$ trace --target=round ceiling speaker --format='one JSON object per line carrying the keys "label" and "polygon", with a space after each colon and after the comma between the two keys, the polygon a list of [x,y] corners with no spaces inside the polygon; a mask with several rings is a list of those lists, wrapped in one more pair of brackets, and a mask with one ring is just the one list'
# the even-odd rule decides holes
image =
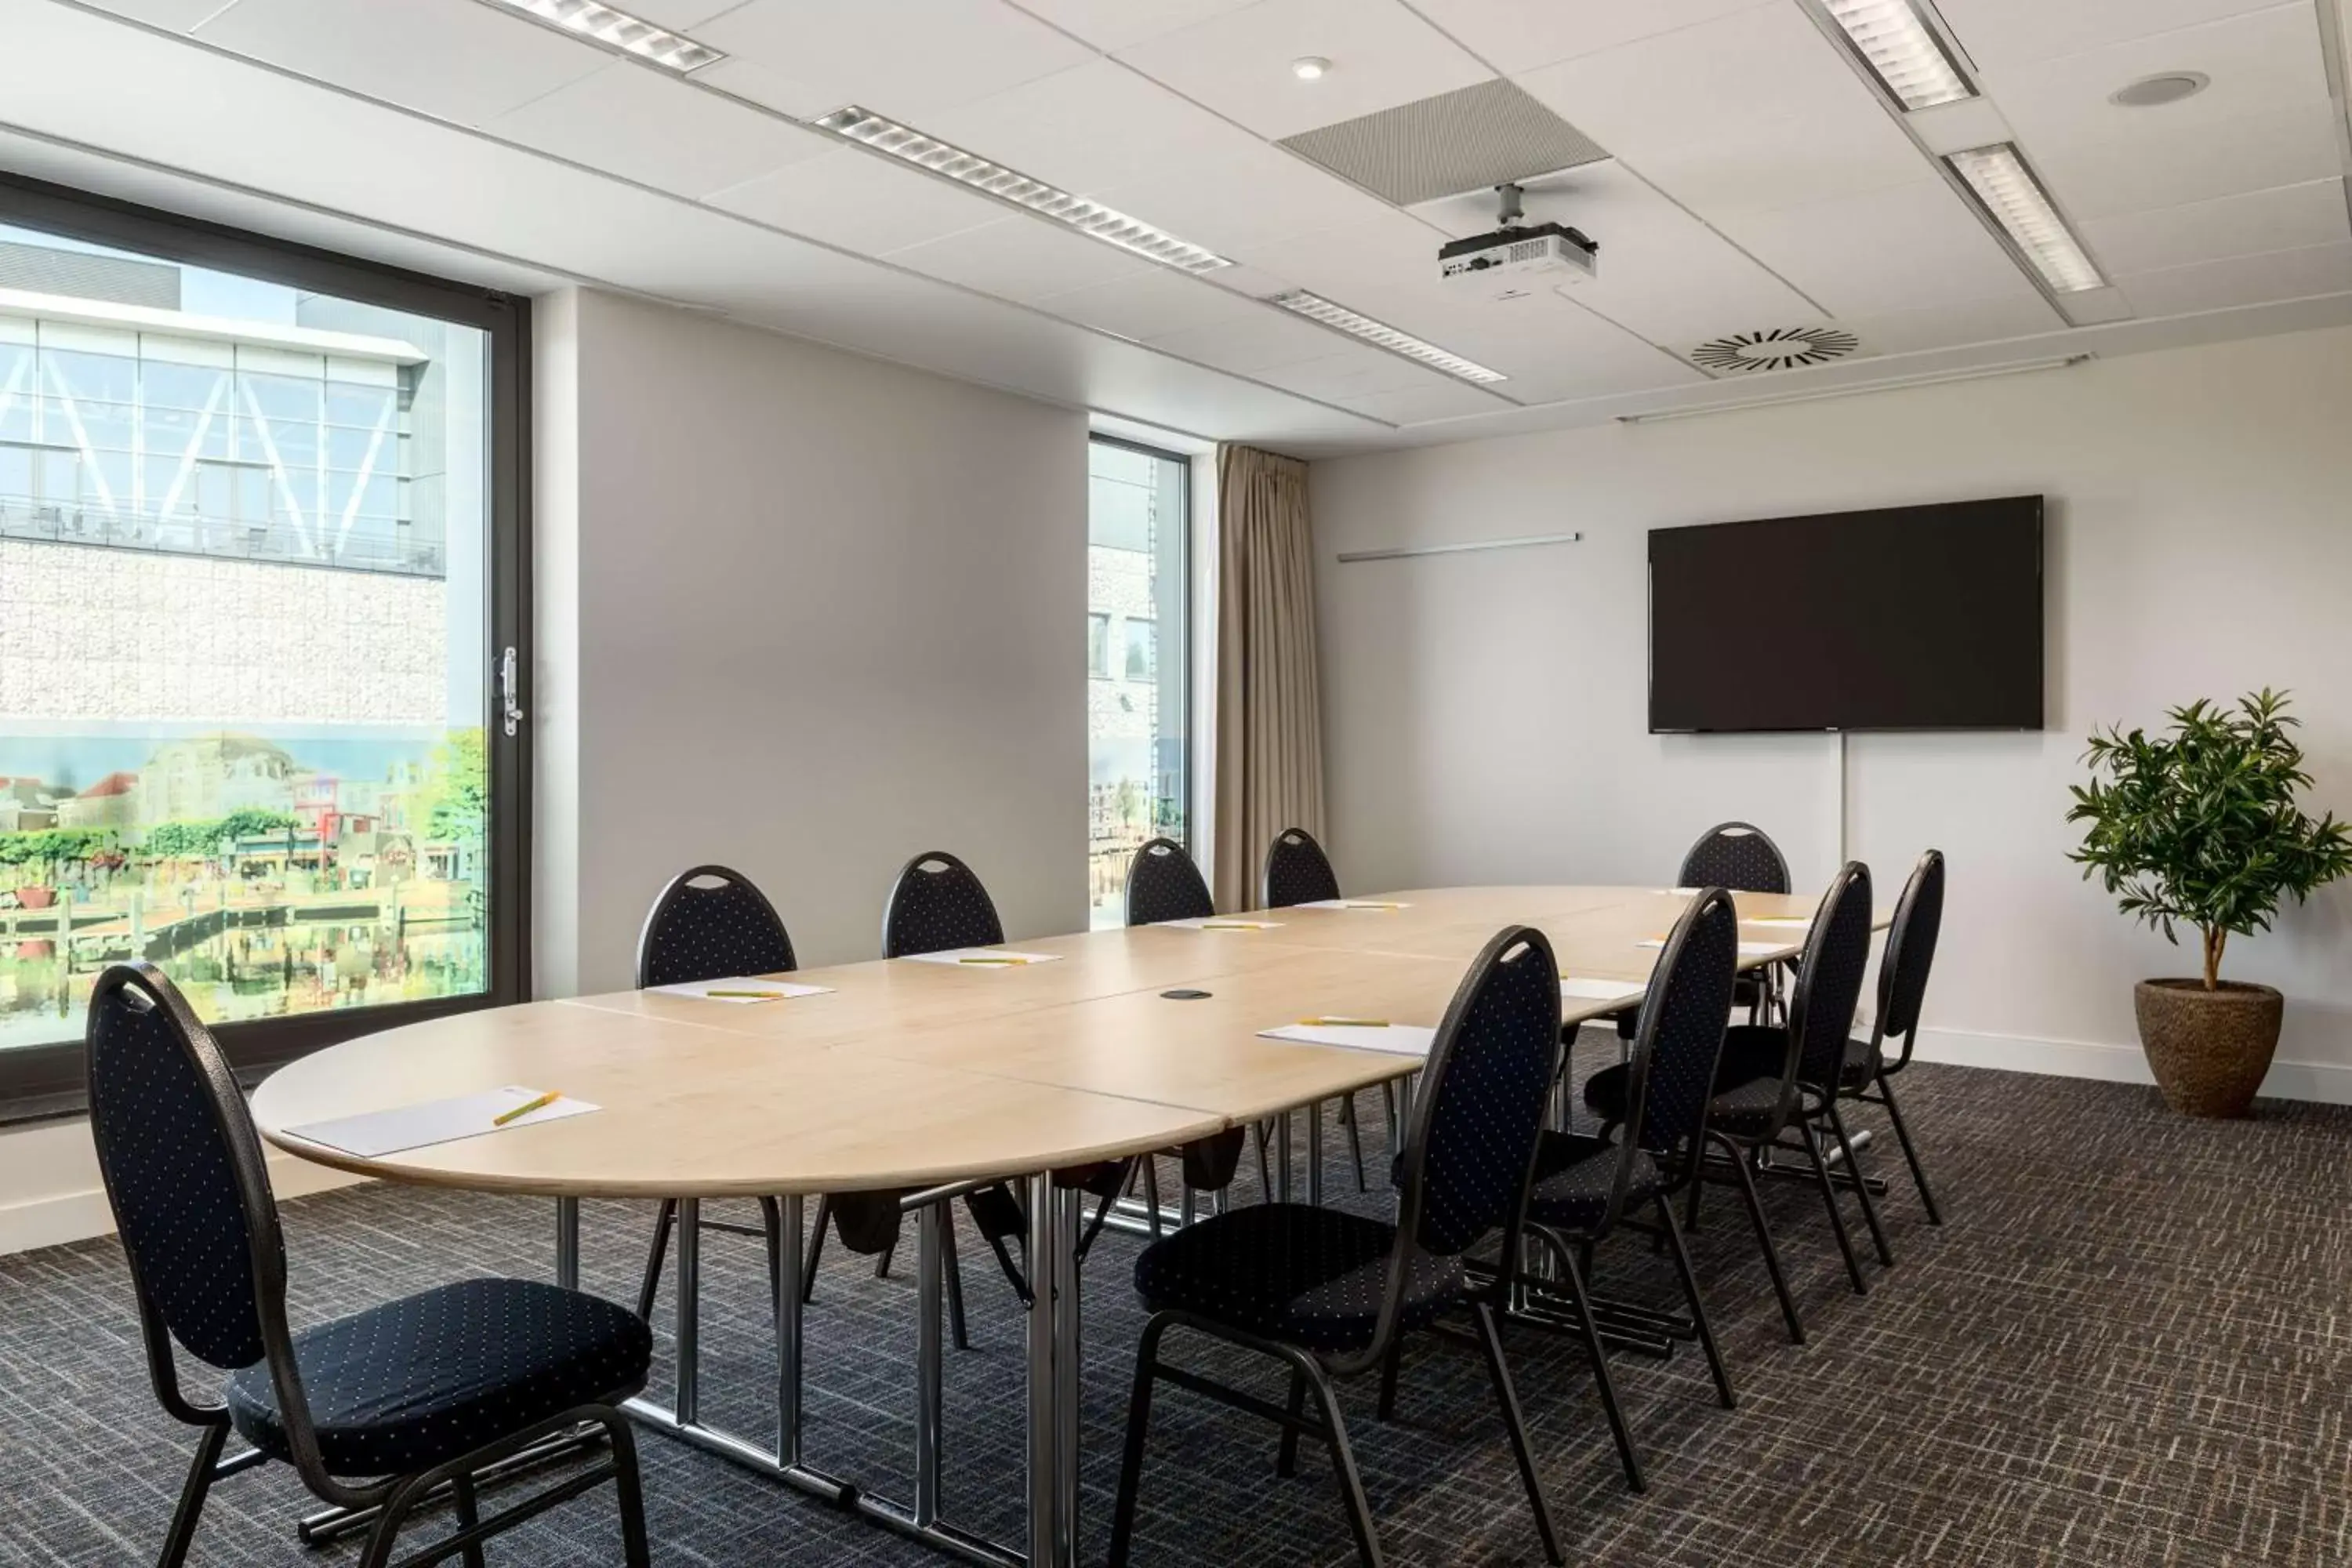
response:
{"label": "round ceiling speaker", "polygon": [[1811,326],[1734,333],[1699,345],[1689,357],[1700,368],[1714,373],[1741,374],[1820,365],[1850,356],[1862,346],[1856,335],[1834,327]]}
{"label": "round ceiling speaker", "polygon": [[2147,77],[2133,82],[2111,94],[2109,101],[2120,108],[2155,108],[2177,102],[2199,93],[2210,85],[2210,77],[2199,72],[2168,72]]}

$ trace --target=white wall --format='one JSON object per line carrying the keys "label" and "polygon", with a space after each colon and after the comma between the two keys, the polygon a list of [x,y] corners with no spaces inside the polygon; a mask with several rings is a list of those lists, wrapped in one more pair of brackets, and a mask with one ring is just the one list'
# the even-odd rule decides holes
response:
{"label": "white wall", "polygon": [[903,861],[919,851],[946,847],[967,859],[988,885],[1013,938],[1083,928],[1086,918],[1085,583],[1087,428],[1085,416],[655,305],[584,291],[545,302],[537,330],[538,559],[536,945],[541,994],[626,987],[645,910],[669,876],[702,859],[734,865],[770,892],[805,964],[877,957],[884,895]]}
{"label": "white wall", "polygon": [[[1949,906],[1926,1020],[1946,1058],[2138,1078],[2130,987],[2142,975],[2194,973],[2197,957],[2128,922],[2064,858],[2078,836],[2063,822],[2085,733],[2106,721],[2155,723],[2167,705],[2269,685],[2294,689],[2320,805],[2352,814],[2352,331],[2333,331],[2104,362],[2061,372],[1640,426],[1613,426],[1320,462],[1312,469],[1333,850],[1347,886],[1369,889],[1467,881],[1656,881],[1671,875],[1690,838],[1725,816],[1755,819],[1783,843],[1803,885],[1822,886],[1838,855],[1835,737],[1654,737],[1645,732],[1645,532],[1650,527],[2032,492],[2049,496],[2049,729],[2042,733],[1852,736],[1846,809],[1849,852],[1870,862],[1889,903],[1917,852],[1935,845],[1950,858]],[[2338,884],[2265,936],[2233,942],[2225,973],[2281,986],[2291,1000],[2273,1092],[2352,1100],[2352,888]],[[1570,531],[1580,544],[1339,566],[1337,550]],[[1769,678],[1770,618],[1759,616],[1753,662],[1725,679]]]}

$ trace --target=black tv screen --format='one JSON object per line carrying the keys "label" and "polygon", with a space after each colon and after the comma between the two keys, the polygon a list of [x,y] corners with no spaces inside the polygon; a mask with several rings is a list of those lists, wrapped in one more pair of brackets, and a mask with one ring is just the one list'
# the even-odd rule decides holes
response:
{"label": "black tv screen", "polygon": [[2043,724],[2042,498],[2026,497],[1658,530],[1650,531],[1650,726],[1653,732],[1759,731],[1835,730],[2037,730]]}

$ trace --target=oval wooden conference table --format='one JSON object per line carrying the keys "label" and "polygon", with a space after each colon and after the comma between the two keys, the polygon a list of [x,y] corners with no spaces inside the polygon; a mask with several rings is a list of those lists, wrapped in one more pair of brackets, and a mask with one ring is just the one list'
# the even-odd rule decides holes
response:
{"label": "oval wooden conference table", "polygon": [[[788,979],[824,992],[748,1005],[651,990],[488,1009],[394,1028],[320,1051],[277,1071],[256,1091],[252,1110],[265,1138],[303,1159],[390,1181],[557,1199],[556,1276],[576,1285],[580,1198],[677,1198],[676,1387],[671,1405],[633,1400],[631,1413],[648,1425],[977,1562],[1066,1566],[1077,1560],[1078,1192],[1054,1186],[1051,1170],[1156,1151],[1275,1117],[1286,1151],[1290,1111],[1410,1075],[1419,1057],[1263,1038],[1261,1031],[1325,1016],[1436,1026],[1475,952],[1506,924],[1538,926],[1552,942],[1564,975],[1563,1017],[1572,1022],[1606,1016],[1637,996],[1688,891],[1607,887],[1525,886],[1416,889],[1190,923],[1099,931],[1006,944],[1041,963],[877,961],[797,972]],[[941,1204],[919,1211],[916,1499],[906,1507],[810,1467],[801,1454],[801,1238],[807,1194],[859,1190],[957,1191],[1010,1178],[1024,1191],[1035,1302],[1028,1313],[1026,1549],[991,1542],[940,1516]],[[776,1431],[772,1447],[706,1425],[699,1414],[699,1203],[731,1196],[776,1196],[783,1205]],[[555,1090],[598,1110],[364,1159],[301,1136],[299,1127],[512,1086]],[[1739,893],[1742,966],[1765,964],[1800,951],[1812,899]],[[1309,1118],[1308,1198],[1320,1197],[1320,1115]]]}

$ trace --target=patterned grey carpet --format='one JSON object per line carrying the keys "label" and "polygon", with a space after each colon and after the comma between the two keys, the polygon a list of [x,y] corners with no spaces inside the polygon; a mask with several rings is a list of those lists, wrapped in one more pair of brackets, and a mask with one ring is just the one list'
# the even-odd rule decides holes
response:
{"label": "patterned grey carpet", "polygon": [[[2189,1124],[2165,1112],[2150,1089],[1926,1067],[1908,1078],[1910,1109],[1951,1223],[1928,1228],[1888,1142],[1864,1161],[1898,1179],[1885,1207],[1899,1263],[1863,1299],[1847,1290],[1815,1192],[1790,1184],[1767,1191],[1813,1342],[1789,1344],[1734,1198],[1718,1191],[1695,1250],[1743,1400],[1736,1412],[1716,1405],[1698,1356],[1616,1362],[1651,1476],[1648,1496],[1626,1493],[1579,1352],[1569,1342],[1517,1332],[1512,1357],[1570,1561],[1631,1568],[2138,1564],[2297,1568],[2352,1562],[2352,1110],[2269,1103],[2243,1124]],[[104,1240],[0,1260],[0,1563],[111,1565],[153,1560],[190,1443],[150,1397],[118,1250]],[[1343,1394],[1386,1550],[1398,1563],[1538,1563],[1541,1559],[1475,1356],[1433,1341],[1407,1360],[1397,1423],[1375,1422],[1369,1385]],[[1175,1390],[1161,1393],[1144,1484],[1138,1563],[1343,1563],[1353,1560],[1327,1468],[1310,1450],[1294,1481],[1273,1477],[1273,1432]],[[551,1253],[549,1205],[369,1187],[287,1205],[297,1318],[307,1321],[472,1271],[544,1275]],[[911,1492],[911,1268],[877,1282],[865,1263],[831,1252],[809,1323],[811,1460],[898,1497]],[[655,1561],[663,1564],[931,1563],[946,1560],[650,1434],[642,1440]],[[948,1506],[960,1522],[1007,1540],[1019,1531],[1021,1315],[968,1230],[965,1271],[977,1349],[949,1363]],[[1136,1242],[1108,1237],[1088,1265],[1084,1556],[1100,1561],[1139,1317],[1127,1279]],[[720,1423],[761,1436],[772,1360],[757,1242],[717,1234],[706,1243],[706,1406]],[[274,1467],[222,1483],[209,1506],[192,1561],[207,1564],[348,1563],[355,1548],[301,1549],[289,1525],[309,1502],[287,1469]],[[608,1491],[564,1508],[492,1545],[493,1564],[578,1564],[618,1561]],[[589,1205],[586,1282],[618,1298],[633,1296],[651,1205]],[[1637,1237],[1606,1247],[1595,1272],[1611,1294],[1670,1303],[1673,1279]],[[1343,1182],[1344,1145],[1332,1138],[1332,1184]]]}

